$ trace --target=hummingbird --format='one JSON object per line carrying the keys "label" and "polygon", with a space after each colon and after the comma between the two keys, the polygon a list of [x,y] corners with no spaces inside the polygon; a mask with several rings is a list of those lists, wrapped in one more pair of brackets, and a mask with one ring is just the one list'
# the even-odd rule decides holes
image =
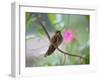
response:
{"label": "hummingbird", "polygon": [[54,35],[51,39],[51,42],[49,47],[45,55],[43,56],[46,57],[52,54],[58,47],[62,42],[63,40],[63,38],[61,34],[61,31],[56,31]]}

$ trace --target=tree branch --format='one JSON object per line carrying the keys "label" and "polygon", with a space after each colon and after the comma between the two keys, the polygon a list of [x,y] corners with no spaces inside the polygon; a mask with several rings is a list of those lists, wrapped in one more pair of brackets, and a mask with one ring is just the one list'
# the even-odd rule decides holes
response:
{"label": "tree branch", "polygon": [[61,50],[61,49],[58,48],[56,49],[66,55],[77,57],[87,59],[83,57],[78,55],[72,54],[70,54]]}

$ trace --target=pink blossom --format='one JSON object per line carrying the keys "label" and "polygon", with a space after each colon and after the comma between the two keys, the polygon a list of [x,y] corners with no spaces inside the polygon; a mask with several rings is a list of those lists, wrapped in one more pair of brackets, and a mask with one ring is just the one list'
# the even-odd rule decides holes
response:
{"label": "pink blossom", "polygon": [[65,32],[64,35],[64,42],[69,43],[70,41],[71,43],[73,39],[73,35],[72,31],[69,30]]}

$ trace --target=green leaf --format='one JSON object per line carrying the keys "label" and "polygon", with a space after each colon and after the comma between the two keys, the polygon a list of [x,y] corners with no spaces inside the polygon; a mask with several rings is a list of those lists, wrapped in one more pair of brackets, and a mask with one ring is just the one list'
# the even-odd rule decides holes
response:
{"label": "green leaf", "polygon": [[85,18],[89,21],[90,20],[90,16],[88,15],[86,15]]}
{"label": "green leaf", "polygon": [[56,14],[49,13],[48,15],[49,19],[53,25],[54,24],[56,23]]}
{"label": "green leaf", "polygon": [[85,64],[89,64],[90,62],[90,53],[89,48],[90,47],[86,48],[82,51],[82,53],[86,59],[83,59],[82,63]]}
{"label": "green leaf", "polygon": [[37,31],[40,37],[44,37],[45,33],[43,29],[40,27],[41,28],[37,28]]}
{"label": "green leaf", "polygon": [[28,12],[25,13],[26,23],[26,30],[27,32],[30,26],[31,18],[32,13]]}

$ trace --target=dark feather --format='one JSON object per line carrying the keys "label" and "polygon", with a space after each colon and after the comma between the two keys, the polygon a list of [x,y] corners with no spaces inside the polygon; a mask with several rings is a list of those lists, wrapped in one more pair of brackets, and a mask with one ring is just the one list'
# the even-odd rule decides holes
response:
{"label": "dark feather", "polygon": [[48,50],[47,51],[45,55],[45,57],[51,55],[55,50],[61,43],[63,39],[63,38],[60,31],[57,31],[53,37],[52,36],[51,43]]}

